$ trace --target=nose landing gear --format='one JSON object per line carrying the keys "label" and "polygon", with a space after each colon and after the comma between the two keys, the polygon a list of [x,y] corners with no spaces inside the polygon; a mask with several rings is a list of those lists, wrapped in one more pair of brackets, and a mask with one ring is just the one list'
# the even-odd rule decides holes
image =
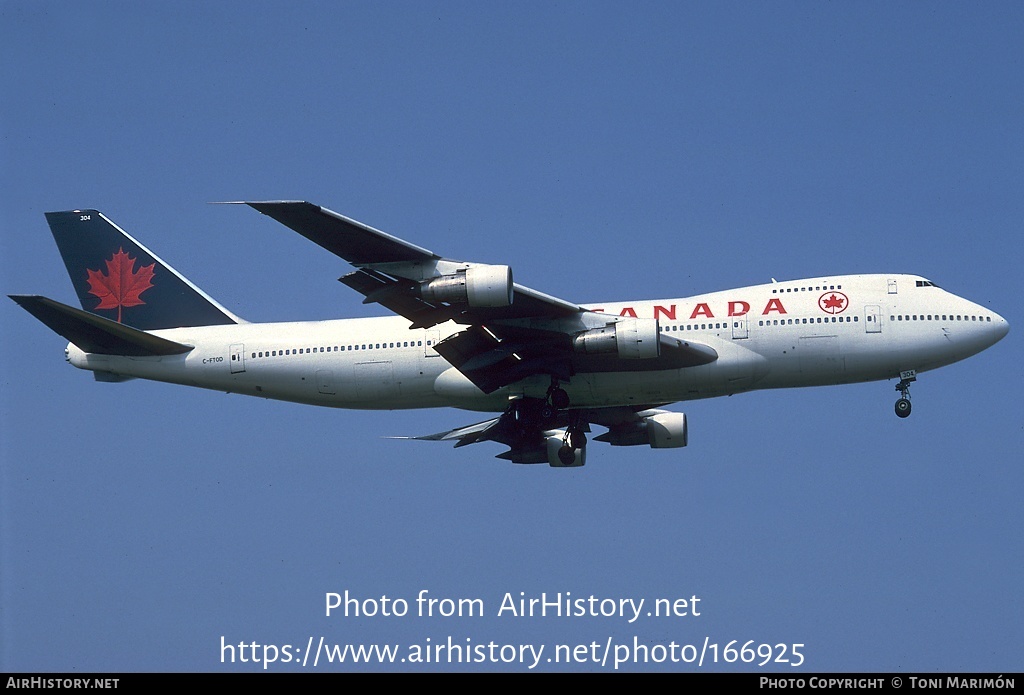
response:
{"label": "nose landing gear", "polygon": [[916,381],[916,374],[915,370],[907,370],[900,373],[901,378],[900,382],[895,386],[896,390],[900,392],[901,396],[895,403],[895,412],[898,417],[903,418],[908,417],[911,413],[912,408],[910,398],[909,387],[910,383]]}

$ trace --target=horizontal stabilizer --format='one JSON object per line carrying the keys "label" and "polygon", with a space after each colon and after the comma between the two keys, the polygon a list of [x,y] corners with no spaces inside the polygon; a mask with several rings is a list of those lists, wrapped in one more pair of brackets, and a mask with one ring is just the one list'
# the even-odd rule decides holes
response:
{"label": "horizontal stabilizer", "polygon": [[68,306],[42,296],[32,295],[9,295],[13,300],[52,330],[62,336],[82,350],[89,353],[126,356],[152,356],[181,354],[191,351],[193,347],[165,339],[73,307]]}

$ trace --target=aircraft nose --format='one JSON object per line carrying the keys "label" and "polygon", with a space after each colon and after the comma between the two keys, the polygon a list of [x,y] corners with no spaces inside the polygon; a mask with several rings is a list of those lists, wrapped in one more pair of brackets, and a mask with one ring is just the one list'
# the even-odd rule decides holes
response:
{"label": "aircraft nose", "polygon": [[956,335],[952,338],[953,342],[957,343],[965,356],[973,355],[994,345],[1007,335],[1009,328],[1007,320],[989,309],[970,302],[965,302],[963,306],[964,315],[962,325],[958,320],[954,325],[953,331]]}
{"label": "aircraft nose", "polygon": [[991,329],[992,344],[997,342],[1007,335],[1009,330],[1009,325],[1007,320],[998,314],[994,314]]}

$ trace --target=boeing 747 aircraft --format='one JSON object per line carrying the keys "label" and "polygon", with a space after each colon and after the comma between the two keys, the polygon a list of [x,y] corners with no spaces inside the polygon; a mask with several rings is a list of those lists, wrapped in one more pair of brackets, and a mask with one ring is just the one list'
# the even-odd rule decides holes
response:
{"label": "boeing 747 aircraft", "polygon": [[561,467],[583,466],[592,424],[607,429],[593,439],[616,446],[647,445],[655,449],[687,446],[686,414],[662,409],[671,403],[758,390],[897,379],[896,415],[907,418],[911,411],[909,387],[919,373],[956,362],[986,349],[1008,333],[1008,321],[988,309],[946,291],[924,277],[892,274],[827,276],[779,282],[683,298],[575,304],[514,283],[511,267],[452,260],[306,201],[245,202],[355,266],[340,281],[397,315],[392,317],[283,323],[250,323],[231,313],[95,209],[45,214],[78,295],[82,310],[36,295],[12,295],[12,299],[69,342],[65,360],[108,383],[140,378],[329,407],[368,409],[451,407],[499,414],[481,423],[414,439],[454,441],[456,447],[490,440],[510,447],[498,458]]}

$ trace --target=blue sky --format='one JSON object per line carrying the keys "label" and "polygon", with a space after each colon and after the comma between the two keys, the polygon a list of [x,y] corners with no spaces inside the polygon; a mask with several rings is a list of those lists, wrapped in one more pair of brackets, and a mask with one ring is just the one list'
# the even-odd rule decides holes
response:
{"label": "blue sky", "polygon": [[[258,671],[259,665],[220,663],[220,642],[305,645],[310,637],[340,644],[465,642],[498,644],[715,643],[804,643],[805,666],[784,671],[1021,671],[1024,628],[1022,367],[1019,348],[1024,174],[1024,11],[1015,3],[517,3],[0,2],[0,197],[6,217],[0,236],[3,291],[75,299],[42,213],[97,207],[233,311],[254,322],[378,315],[338,281],[349,266],[266,217],[216,200],[307,199],[453,258],[511,264],[520,283],[578,302],[677,297],[768,281],[847,272],[916,272],[1007,317],[1012,333],[983,354],[918,379],[911,419],[896,420],[893,383],[757,393],[677,405],[690,419],[690,446],[679,451],[592,446],[586,468],[569,471],[499,462],[496,444],[464,448],[383,438],[439,431],[480,419],[461,411],[358,412],[326,410],[152,383],[101,384],[63,363],[64,342],[11,302],[0,306],[3,364],[0,511],[0,669],[7,671]],[[644,599],[701,597],[702,614],[683,618],[516,618],[496,615],[505,592]],[[413,600],[423,588],[436,598],[480,598],[487,614],[476,618],[325,617],[326,592]],[[394,670],[528,670],[521,664],[404,665]],[[721,663],[630,665],[637,670],[757,670]],[[611,670],[596,664],[541,664],[545,670]]]}

